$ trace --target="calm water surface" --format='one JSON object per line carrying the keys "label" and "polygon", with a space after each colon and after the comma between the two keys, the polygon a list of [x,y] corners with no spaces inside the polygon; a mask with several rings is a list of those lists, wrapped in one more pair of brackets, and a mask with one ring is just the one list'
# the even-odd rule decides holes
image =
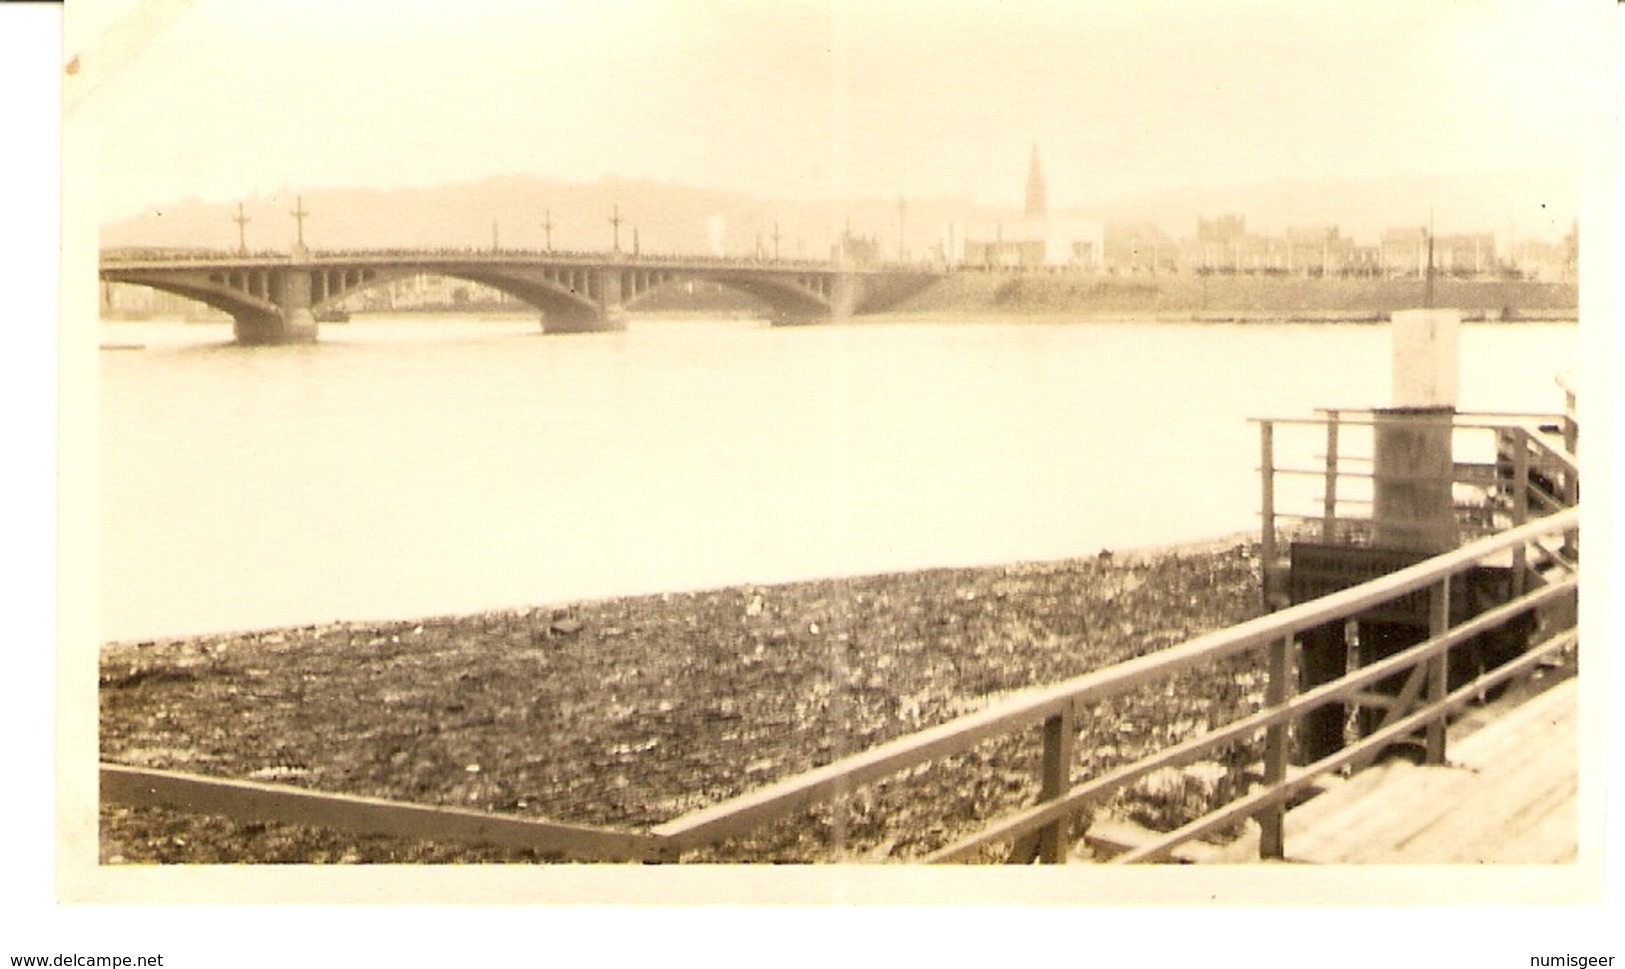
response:
{"label": "calm water surface", "polygon": [[[229,325],[103,324],[103,342],[145,344],[145,350],[101,352],[101,631],[110,640],[348,619],[405,618],[623,594],[938,566],[1055,559],[1218,536],[1257,527],[1257,433],[1248,416],[1306,416],[1315,406],[1381,406],[1389,396],[1389,330],[1381,326],[978,323],[916,323],[774,329],[754,321],[634,320],[627,333],[543,338],[534,319],[436,321],[395,317],[324,326],[319,346],[247,349],[229,346]],[[1575,364],[1576,328],[1562,325],[1467,326],[1462,329],[1462,409],[1556,411],[1563,402],[1552,375]]]}

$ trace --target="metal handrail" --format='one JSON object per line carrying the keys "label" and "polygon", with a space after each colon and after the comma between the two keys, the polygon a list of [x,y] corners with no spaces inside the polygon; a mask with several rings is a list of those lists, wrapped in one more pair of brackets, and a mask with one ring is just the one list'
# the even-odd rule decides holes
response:
{"label": "metal handrail", "polygon": [[[1271,727],[1279,727],[1319,707],[1356,696],[1360,690],[1439,657],[1450,648],[1551,600],[1575,593],[1577,580],[1572,579],[1528,594],[1524,599],[1493,609],[1437,638],[1431,639],[1220,728],[1124,766],[1067,791],[1062,797],[1030,807],[931,855],[928,862],[960,861],[979,849],[1081,811],[1088,803],[1165,768],[1181,766],[1212,750]],[[1397,739],[1396,735],[1384,735],[1380,745],[1363,742],[1345,749],[1354,755],[1317,761],[1294,773],[1294,779],[1266,787],[1266,791],[1285,790],[1288,797],[1315,779]],[[1225,810],[1222,817],[1214,811],[1180,829],[1180,835],[1158,840],[1159,850],[1134,860],[1155,860],[1182,843],[1246,815]],[[1567,639],[1538,646],[1534,654],[1510,664],[1512,672],[1494,671],[1472,682],[1461,694],[1469,697],[1539,661],[1554,649],[1566,644]],[[1265,808],[1274,801],[1256,798],[1252,803]]]}
{"label": "metal handrail", "polygon": [[363,835],[382,835],[493,844],[576,861],[659,861],[664,847],[659,839],[641,833],[470,810],[319,791],[282,784],[272,784],[102,762],[98,767],[101,799],[133,806],[157,806],[246,820],[280,822],[325,827]]}
{"label": "metal handrail", "polygon": [[[1527,426],[1534,422],[1561,423],[1564,415],[1528,412],[1462,412],[1442,411],[1436,414],[1428,413],[1406,414],[1409,419],[1421,422],[1432,420],[1442,423],[1448,423],[1459,430],[1496,430],[1514,426]],[[1252,417],[1247,419],[1249,424],[1270,423],[1277,425],[1323,426],[1330,422],[1354,426],[1374,426],[1381,423],[1382,412],[1377,410],[1344,411],[1332,409],[1320,409],[1327,417]]]}
{"label": "metal handrail", "polygon": [[[1262,593],[1266,608],[1281,604],[1283,597],[1277,581],[1281,573],[1278,528],[1281,519],[1320,523],[1320,541],[1337,542],[1340,529],[1371,527],[1373,518],[1339,515],[1339,504],[1361,504],[1339,496],[1340,481],[1398,483],[1438,480],[1410,475],[1377,474],[1367,457],[1354,458],[1361,470],[1347,470],[1340,455],[1341,433],[1345,427],[1376,428],[1379,414],[1368,409],[1350,414],[1337,409],[1322,409],[1320,418],[1253,418],[1260,430],[1261,548],[1264,572]],[[1498,459],[1494,464],[1454,462],[1449,484],[1478,488],[1486,495],[1482,513],[1503,516],[1515,527],[1535,515],[1578,504],[1577,430],[1571,419],[1557,415],[1440,413],[1430,420],[1455,432],[1494,433]],[[1276,427],[1325,428],[1322,469],[1276,466]],[[1278,508],[1276,475],[1299,478],[1322,476],[1325,482],[1315,513],[1296,513]],[[1560,446],[1536,422],[1561,421],[1564,441]],[[1466,535],[1484,529],[1490,522],[1470,520],[1459,523]],[[1429,424],[1431,415],[1411,415],[1410,421]],[[1544,482],[1556,486],[1556,492],[1544,488]]]}
{"label": "metal handrail", "polygon": [[[1284,812],[1285,804],[1326,774],[1353,765],[1422,728],[1440,727],[1444,718],[1475,700],[1488,688],[1526,674],[1560,650],[1570,648],[1578,642],[1578,631],[1570,631],[1549,639],[1513,661],[1376,730],[1368,736],[1299,770],[1293,777],[1268,785],[1153,841],[1112,860],[1116,863],[1134,863],[1163,860],[1179,845],[1245,818],[1272,809]],[[1273,851],[1264,850],[1261,840],[1261,855],[1284,858],[1284,841]],[[1442,756],[1437,760],[1430,754],[1429,763],[1441,763]]]}
{"label": "metal handrail", "polygon": [[[1541,537],[1579,528],[1578,508],[1572,508],[1391,573],[1387,576],[1187,641],[1183,644],[1045,687],[1026,691],[998,704],[679,817],[652,830],[678,851],[702,847],[744,833],[809,805],[832,800],[859,785],[964,750],[986,739],[1044,723],[1047,753],[1052,744],[1069,743],[1083,706],[1109,699],[1147,682],[1263,647],[1272,648],[1272,691],[1282,694],[1273,704],[1284,704],[1290,688],[1285,679],[1287,646],[1298,633],[1335,621],[1344,620],[1411,593],[1433,587],[1499,553],[1519,548]],[[1042,823],[1057,831],[1074,802],[1045,808],[1004,834],[1024,832]],[[1550,596],[1566,594],[1573,586],[1565,583],[1529,594],[1517,609],[1527,611]],[[1054,798],[1075,798],[1069,758],[1064,761],[1065,778],[1047,778],[1046,787],[1066,792]],[[1433,659],[1456,640],[1430,640],[1422,660]],[[1284,745],[1283,725],[1288,712],[1259,724],[1283,734],[1272,743]],[[1284,746],[1272,755],[1284,772]],[[1047,764],[1063,759],[1046,755]],[[1062,860],[1050,853],[1046,860]]]}

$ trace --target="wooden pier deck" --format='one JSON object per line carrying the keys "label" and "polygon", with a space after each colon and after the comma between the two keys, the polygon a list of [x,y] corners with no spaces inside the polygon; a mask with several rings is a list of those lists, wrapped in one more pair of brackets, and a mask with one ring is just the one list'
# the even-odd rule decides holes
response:
{"label": "wooden pier deck", "polygon": [[[1578,854],[1578,677],[1570,676],[1513,706],[1504,700],[1496,704],[1493,719],[1479,715],[1462,725],[1470,732],[1450,744],[1446,766],[1421,766],[1398,758],[1370,767],[1286,814],[1286,862],[1325,864],[1555,864],[1575,862]],[[1257,862],[1256,832],[1208,860],[1231,862]]]}

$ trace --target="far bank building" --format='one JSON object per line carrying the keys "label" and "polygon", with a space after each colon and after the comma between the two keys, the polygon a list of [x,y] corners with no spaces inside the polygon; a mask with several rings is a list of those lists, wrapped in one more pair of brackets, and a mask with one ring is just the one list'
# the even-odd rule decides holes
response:
{"label": "far bank building", "polygon": [[946,226],[942,251],[949,266],[995,270],[1099,271],[1102,267],[1104,255],[1104,225],[1097,220],[1051,218],[1047,211],[1047,199],[1036,143],[1031,156],[1023,217],[979,222],[951,222]]}

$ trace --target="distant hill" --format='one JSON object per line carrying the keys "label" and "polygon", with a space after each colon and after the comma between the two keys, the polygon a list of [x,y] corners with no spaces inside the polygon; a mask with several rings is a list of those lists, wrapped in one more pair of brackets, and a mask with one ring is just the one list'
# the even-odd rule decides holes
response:
{"label": "distant hill", "polygon": [[[607,179],[585,184],[570,184],[529,176],[501,176],[476,182],[407,189],[329,189],[300,192],[306,210],[305,239],[315,248],[394,247],[491,247],[495,221],[497,240],[505,248],[540,248],[545,244],[544,217],[551,217],[554,249],[606,250],[614,243],[611,214],[619,208],[621,248],[631,250],[635,242],[645,252],[719,252],[732,255],[773,254],[777,227],[780,256],[823,258],[846,226],[856,235],[884,240],[883,252],[895,256],[899,222],[898,200],[858,200],[843,205],[759,199],[740,193],[693,188],[649,180]],[[101,228],[103,246],[194,246],[232,248],[237,247],[236,204],[186,199]],[[294,189],[242,199],[248,247],[285,250],[294,239]],[[996,211],[957,199],[909,199],[903,214],[911,255],[919,256],[940,239],[943,225],[951,219],[996,217]]]}
{"label": "distant hill", "polygon": [[[495,221],[497,239],[504,248],[544,246],[543,214],[551,214],[553,248],[602,250],[612,246],[615,231],[609,217],[619,207],[621,248],[657,252],[773,253],[776,227],[780,256],[825,257],[843,229],[875,240],[884,256],[895,257],[900,224],[909,256],[925,256],[951,220],[987,222],[1019,215],[1022,186],[1011,186],[1009,208],[982,206],[960,197],[908,198],[900,212],[898,198],[825,203],[759,199],[742,193],[694,188],[659,181],[613,178],[577,185],[522,174],[465,183],[402,189],[320,189],[303,192],[306,242],[317,248],[404,247],[491,247]],[[1096,218],[1112,223],[1153,223],[1173,238],[1191,237],[1198,217],[1239,212],[1253,230],[1277,233],[1292,225],[1336,224],[1354,238],[1373,241],[1383,227],[1425,225],[1431,207],[1440,232],[1492,231],[1502,238],[1532,236],[1557,240],[1567,231],[1577,209],[1577,187],[1560,172],[1522,173],[1192,188],[1138,196],[1103,197],[1099,202],[1054,209],[1056,217]],[[102,226],[104,246],[236,247],[236,202],[207,202],[193,198],[156,206],[142,215]],[[294,240],[294,188],[242,199],[249,248],[285,250]]]}
{"label": "distant hill", "polygon": [[1373,244],[1384,228],[1426,226],[1431,210],[1438,233],[1493,232],[1502,240],[1530,237],[1556,242],[1568,232],[1578,212],[1579,187],[1573,172],[1532,171],[1441,176],[1392,177],[1318,182],[1299,181],[1233,186],[1196,187],[1152,194],[1107,198],[1099,204],[1096,216],[1110,222],[1152,222],[1176,238],[1194,235],[1197,217],[1233,213],[1245,216],[1250,231],[1280,235],[1290,226],[1337,225],[1344,235]]}

